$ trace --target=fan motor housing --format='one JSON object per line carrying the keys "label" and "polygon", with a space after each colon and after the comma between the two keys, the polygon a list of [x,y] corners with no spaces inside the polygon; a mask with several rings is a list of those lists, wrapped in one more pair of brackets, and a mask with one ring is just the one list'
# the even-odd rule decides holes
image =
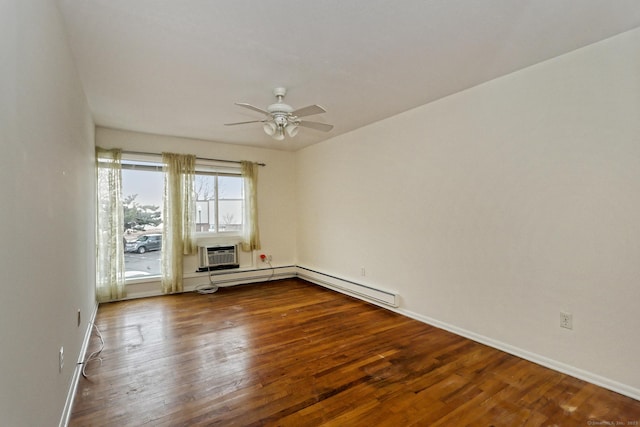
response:
{"label": "fan motor housing", "polygon": [[286,104],[278,102],[270,105],[267,107],[267,111],[272,114],[281,113],[289,114],[293,111],[292,107]]}

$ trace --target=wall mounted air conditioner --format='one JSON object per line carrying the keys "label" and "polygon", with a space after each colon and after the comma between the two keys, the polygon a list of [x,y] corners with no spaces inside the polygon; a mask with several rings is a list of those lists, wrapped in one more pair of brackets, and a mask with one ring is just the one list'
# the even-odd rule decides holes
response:
{"label": "wall mounted air conditioner", "polygon": [[200,246],[198,250],[199,264],[198,272],[214,270],[239,268],[237,253],[237,245],[226,245],[222,246]]}

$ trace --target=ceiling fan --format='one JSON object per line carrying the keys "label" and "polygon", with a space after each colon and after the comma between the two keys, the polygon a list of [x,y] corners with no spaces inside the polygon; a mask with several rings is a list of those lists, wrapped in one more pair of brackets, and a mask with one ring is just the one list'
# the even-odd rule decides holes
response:
{"label": "ceiling fan", "polygon": [[277,97],[277,102],[268,106],[265,110],[246,103],[235,103],[235,104],[264,114],[265,118],[261,120],[256,120],[224,124],[230,126],[254,123],[263,123],[263,129],[266,134],[277,140],[284,140],[286,131],[290,138],[296,136],[300,127],[306,127],[325,132],[331,131],[334,127],[328,124],[311,121],[301,120],[299,118],[326,112],[324,108],[318,105],[311,105],[295,110],[290,106],[284,103],[283,100],[286,93],[286,88],[278,87],[273,90],[273,94]]}

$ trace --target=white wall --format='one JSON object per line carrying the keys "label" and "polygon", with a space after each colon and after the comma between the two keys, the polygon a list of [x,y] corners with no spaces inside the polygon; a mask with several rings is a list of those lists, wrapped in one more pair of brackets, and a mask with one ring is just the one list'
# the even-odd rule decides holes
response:
{"label": "white wall", "polygon": [[[590,378],[631,395],[640,396],[640,352],[638,304],[640,296],[640,30],[635,30],[299,151],[298,156],[298,264],[321,272],[400,292],[402,311],[464,332]],[[559,329],[559,311],[573,313],[574,330]],[[363,278],[359,268],[367,268]]]}
{"label": "white wall", "polygon": [[[59,422],[89,319],[95,308],[95,287],[94,160],[93,125],[68,46],[60,16],[54,2],[44,0],[36,1],[11,0],[0,2],[0,140],[2,151],[0,158],[0,241],[0,265],[2,292],[0,299],[0,417],[2,426],[53,426]],[[65,352],[65,365],[61,374],[58,370],[58,350],[62,345]],[[82,323],[78,328],[76,321],[78,308],[82,314]]]}
{"label": "white wall", "polygon": [[[96,145],[106,148],[120,148],[124,150],[160,153],[164,151],[189,154],[194,154],[200,157],[228,160],[247,160],[265,163],[267,166],[259,168],[258,197],[259,223],[262,249],[251,256],[240,254],[246,258],[242,262],[245,267],[253,266],[260,268],[267,266],[254,260],[258,253],[272,254],[273,267],[295,265],[296,257],[295,154],[290,152],[226,144],[209,141],[148,134],[107,128],[96,127]],[[160,289],[159,281],[155,279],[149,281],[140,281],[127,287],[128,296],[147,295]],[[185,276],[195,271],[198,265],[196,256],[185,257],[184,266]]]}
{"label": "white wall", "polygon": [[[263,251],[273,255],[274,265],[298,264],[356,281],[400,291],[402,310],[586,371],[639,395],[640,379],[637,303],[640,299],[640,221],[640,56],[640,30],[636,30],[300,151],[292,153],[103,129],[97,130],[97,144],[133,150],[189,152],[205,157],[254,160],[268,163],[260,172],[260,208]],[[93,126],[54,2],[8,0],[0,2],[0,197],[1,275],[3,288],[0,309],[0,415],[3,425],[56,425],[59,419],[94,303],[94,189]],[[557,327],[560,309],[574,314],[574,331]],[[65,346],[65,369],[58,373],[58,348]],[[76,310],[83,311],[82,325],[76,326]]]}

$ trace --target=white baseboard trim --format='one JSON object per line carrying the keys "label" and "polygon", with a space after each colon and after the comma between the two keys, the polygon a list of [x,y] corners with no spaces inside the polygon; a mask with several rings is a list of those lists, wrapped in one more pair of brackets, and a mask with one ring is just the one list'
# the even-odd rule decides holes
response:
{"label": "white baseboard trim", "polygon": [[394,307],[399,306],[399,297],[396,292],[375,287],[329,275],[303,266],[297,266],[297,276],[311,282],[366,301],[379,305]]}
{"label": "white baseboard trim", "polygon": [[92,327],[96,317],[99,305],[100,304],[96,303],[88,322],[81,348],[79,353],[77,362],[75,366],[70,385],[67,395],[59,424],[59,427],[67,427],[71,414],[72,408],[83,366],[82,363],[84,360],[91,336],[93,328]]}
{"label": "white baseboard trim", "polygon": [[483,344],[551,369],[585,381],[640,401],[640,390],[630,386],[575,367],[517,347],[437,320],[405,309],[392,309],[398,313],[430,325]]}

